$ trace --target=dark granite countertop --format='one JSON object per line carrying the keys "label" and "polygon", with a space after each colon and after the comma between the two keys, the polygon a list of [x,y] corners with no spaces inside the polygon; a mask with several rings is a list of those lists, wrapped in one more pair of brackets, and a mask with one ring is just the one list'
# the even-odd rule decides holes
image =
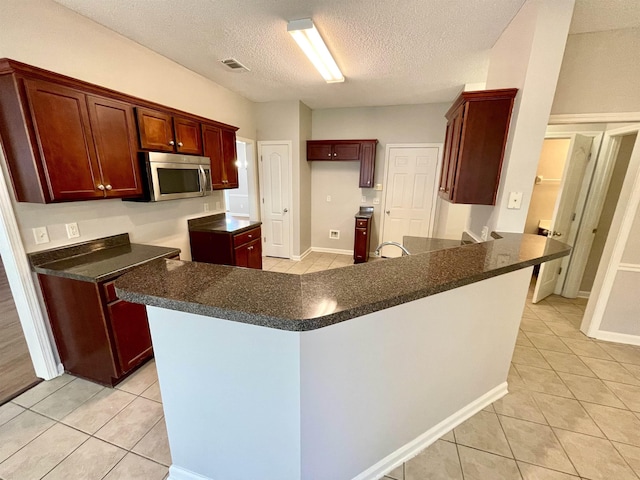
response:
{"label": "dark granite countertop", "polygon": [[189,220],[188,221],[188,227],[189,231],[213,232],[228,233],[239,233],[256,227],[262,224],[261,222],[230,216],[223,214],[216,214]]}
{"label": "dark granite countertop", "polygon": [[116,282],[118,297],[132,302],[290,331],[306,331],[320,328],[424,297],[442,292],[570,254],[570,247],[557,241],[536,235],[508,234],[501,239],[414,255],[360,264],[319,272],[297,275],[201,263],[164,260],[154,261],[119,278]]}
{"label": "dark granite countertop", "polygon": [[465,244],[461,240],[457,240],[433,238],[408,236],[403,236],[403,245],[412,255],[450,248],[458,247]]}
{"label": "dark granite countertop", "polygon": [[363,218],[368,219],[372,217],[374,212],[374,207],[372,206],[361,206],[359,210],[355,215],[355,218]]}
{"label": "dark granite countertop", "polygon": [[28,255],[33,270],[37,273],[62,277],[91,282],[103,282],[123,274],[136,267],[153,260],[170,257],[180,254],[180,249],[176,248],[130,243],[128,233],[114,236],[34,253]]}

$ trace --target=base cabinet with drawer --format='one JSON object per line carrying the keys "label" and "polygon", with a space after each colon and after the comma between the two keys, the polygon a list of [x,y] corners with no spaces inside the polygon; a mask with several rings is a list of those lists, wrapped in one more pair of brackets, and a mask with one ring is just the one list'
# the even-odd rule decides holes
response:
{"label": "base cabinet with drawer", "polygon": [[189,231],[192,261],[228,265],[249,268],[262,269],[262,248],[261,230],[260,226],[240,232],[202,231]]}
{"label": "base cabinet with drawer", "polygon": [[55,276],[39,274],[38,276],[55,340],[61,360],[66,372],[109,386],[117,384],[122,377],[153,355],[151,340],[145,306],[120,300],[116,296],[114,285],[115,280],[96,283]]}
{"label": "base cabinet with drawer", "polygon": [[356,217],[355,227],[354,248],[354,263],[362,263],[367,262],[369,258],[371,227],[371,218],[360,218]]}

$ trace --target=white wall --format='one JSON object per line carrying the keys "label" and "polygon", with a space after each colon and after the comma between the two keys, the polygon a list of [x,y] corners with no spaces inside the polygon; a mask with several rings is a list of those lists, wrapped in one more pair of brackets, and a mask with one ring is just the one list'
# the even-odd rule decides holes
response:
{"label": "white wall", "polygon": [[312,110],[302,102],[299,102],[300,114],[300,132],[299,136],[300,144],[300,204],[299,208],[300,214],[300,246],[299,251],[301,255],[311,248],[312,244],[311,233],[312,227],[311,180],[311,164],[306,161],[307,156],[306,151],[306,141],[312,138]]}
{"label": "white wall", "polygon": [[[49,0],[35,0],[13,1],[2,1],[2,14],[0,18],[0,57],[7,57],[179,109],[240,127],[238,134],[250,138],[255,138],[253,103],[189,70],[118,34]],[[25,247],[29,252],[125,232],[129,232],[133,241],[175,246],[183,250],[182,258],[190,258],[186,220],[204,213],[204,199],[191,199],[151,204],[135,204],[112,200],[77,202],[55,205],[16,204],[15,209]],[[36,246],[30,229],[36,226],[48,226],[52,243]],[[80,239],[67,240],[63,223],[77,222],[81,233]],[[219,192],[206,200],[212,213],[224,210],[223,196]]]}
{"label": "white wall", "polygon": [[[382,184],[384,176],[386,145],[396,143],[444,143],[446,120],[444,115],[451,104],[442,104],[428,104],[376,107],[321,109],[312,111],[312,138],[317,140],[356,139],[377,139],[375,183]],[[331,162],[313,161],[311,166],[312,190],[311,206],[312,216],[312,246],[316,247],[352,251],[354,242],[354,215],[362,204],[361,197],[366,196],[366,205],[373,205],[373,198],[383,201],[384,191],[359,188],[359,162]],[[372,249],[379,236],[381,205],[376,205],[374,212]],[[340,240],[329,239],[329,229],[341,230]],[[325,200],[329,194],[332,198],[331,203]]]}
{"label": "white wall", "polygon": [[640,91],[637,87],[637,82],[640,77],[640,63],[638,55],[640,51],[640,28],[625,29],[570,35],[568,39],[552,109],[552,114],[640,112]]}
{"label": "white wall", "polygon": [[[553,98],[573,9],[574,0],[528,0],[502,34],[492,49],[486,88],[518,88],[506,149],[499,190],[495,206],[475,206],[471,207],[470,230],[479,236],[485,224],[492,230],[522,232],[524,228],[536,170]],[[522,208],[518,210],[508,210],[506,206],[509,192],[523,192]]]}

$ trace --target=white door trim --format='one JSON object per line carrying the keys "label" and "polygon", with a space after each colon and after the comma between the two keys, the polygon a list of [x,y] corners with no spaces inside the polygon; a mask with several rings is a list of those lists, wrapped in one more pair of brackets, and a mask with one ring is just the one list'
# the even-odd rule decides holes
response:
{"label": "white door trim", "polygon": [[[632,187],[628,201],[624,202],[624,199],[620,198],[614,214],[613,224],[618,215],[623,215],[618,232],[610,231],[606,242],[614,242],[612,251],[609,259],[605,259],[607,248],[605,244],[605,251],[599,265],[599,271],[603,264],[603,261],[607,261],[606,268],[599,291],[594,292],[597,288],[595,284],[590,298],[594,298],[595,302],[591,315],[585,315],[581,328],[588,336],[605,339],[606,335],[601,332],[600,328],[618,270],[620,270],[621,261],[636,213],[640,205],[640,163],[638,159],[640,154],[640,125],[613,130],[621,132],[614,136],[626,133],[639,132],[625,179],[625,183],[633,181]],[[599,275],[597,273],[595,283],[597,284]],[[630,174],[635,174],[635,178],[630,178]],[[620,211],[623,203],[625,208]],[[625,188],[623,183],[623,193]]]}
{"label": "white door trim", "polygon": [[56,353],[49,337],[47,322],[43,313],[22,239],[12,203],[12,199],[3,169],[0,167],[0,249],[7,276],[33,365],[36,376],[48,380],[62,374],[62,366],[58,365]]}
{"label": "white door trim", "polygon": [[640,112],[622,112],[620,113],[601,113],[579,114],[554,114],[550,115],[548,124],[554,125],[569,124],[594,123],[628,122],[640,122]]}
{"label": "white door trim", "polygon": [[[289,158],[289,176],[291,184],[289,186],[289,214],[291,215],[289,223],[289,236],[290,246],[289,257],[291,260],[294,247],[294,226],[295,212],[293,200],[293,161],[292,140],[281,140],[279,141],[258,141],[258,160],[262,158],[262,147],[265,145],[281,145],[285,144],[288,146]],[[259,197],[260,199],[264,188],[263,182],[264,177],[263,172],[263,165],[261,161],[258,161],[259,166],[259,173],[258,177],[259,185]],[[260,202],[260,211],[262,219],[266,218],[264,211],[264,202]]]}
{"label": "white door trim", "polygon": [[382,242],[384,229],[386,205],[386,194],[390,154],[390,149],[395,148],[438,148],[438,156],[436,174],[436,188],[434,188],[431,216],[429,228],[430,235],[433,234],[436,219],[438,195],[437,187],[439,184],[440,175],[442,164],[443,149],[444,143],[401,143],[399,144],[386,144],[385,152],[383,180],[382,209],[380,214],[381,224],[378,234],[378,245]]}

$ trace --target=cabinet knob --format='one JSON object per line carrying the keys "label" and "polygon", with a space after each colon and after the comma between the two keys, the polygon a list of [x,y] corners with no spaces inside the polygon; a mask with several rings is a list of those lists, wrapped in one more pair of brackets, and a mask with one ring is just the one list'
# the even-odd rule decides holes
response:
{"label": "cabinet knob", "polygon": [[172,140],[170,140],[169,143],[169,145],[174,146],[175,144],[176,143]]}
{"label": "cabinet knob", "polygon": [[362,232],[363,234],[364,235],[366,236],[366,231]]}
{"label": "cabinet knob", "polygon": [[105,190],[105,186],[101,184],[98,184],[97,187],[99,190],[103,191]]}
{"label": "cabinet knob", "polygon": [[332,156],[330,152],[328,155],[328,157],[331,157]]}
{"label": "cabinet knob", "polygon": [[333,156],[336,157],[337,155],[337,153],[334,153]]}
{"label": "cabinet knob", "polygon": [[181,146],[182,148],[183,144],[182,142],[178,142],[178,144],[177,144],[180,148]]}
{"label": "cabinet knob", "polygon": [[250,246],[246,249],[248,250],[252,250],[255,248],[252,246]]}
{"label": "cabinet knob", "polygon": [[444,193],[445,189],[444,187],[441,187],[440,186],[439,191],[443,191]]}
{"label": "cabinet knob", "polygon": [[113,187],[109,184],[105,186],[106,190],[110,191],[110,189],[111,191]]}
{"label": "cabinet knob", "polygon": [[252,238],[252,235],[250,234],[249,233],[248,238]]}

